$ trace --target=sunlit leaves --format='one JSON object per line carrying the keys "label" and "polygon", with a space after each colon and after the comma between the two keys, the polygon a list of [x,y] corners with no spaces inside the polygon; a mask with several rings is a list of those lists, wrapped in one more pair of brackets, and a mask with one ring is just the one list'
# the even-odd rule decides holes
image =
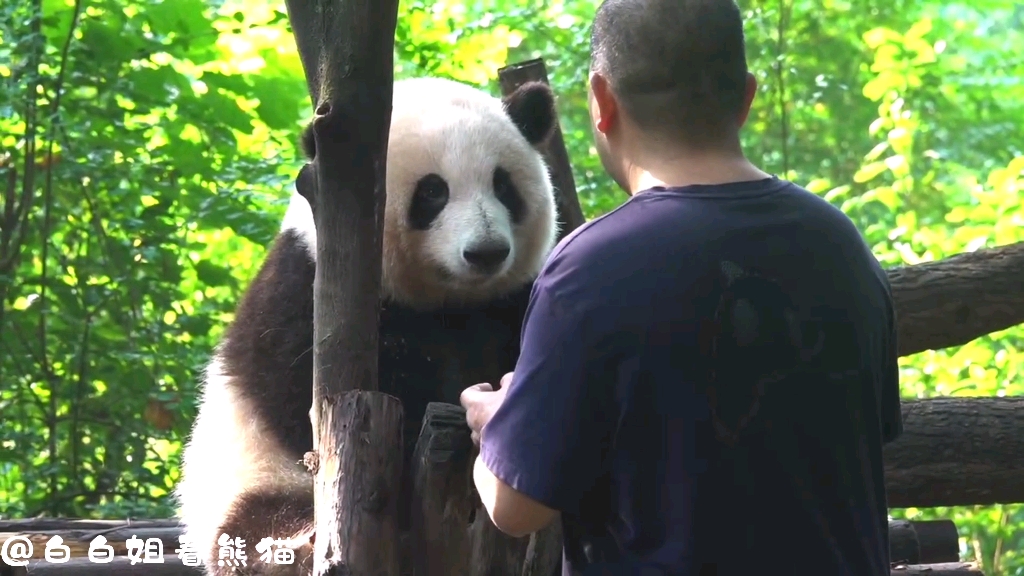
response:
{"label": "sunlit leaves", "polygon": [[855,182],[860,183],[868,182],[886,170],[886,163],[883,161],[876,161],[863,166],[854,174],[853,179]]}
{"label": "sunlit leaves", "polygon": [[[921,111],[935,105],[923,84],[920,63],[963,69],[963,58],[948,57],[939,50],[931,51],[922,38],[932,29],[930,21],[923,20],[902,34],[878,28],[865,35],[865,42],[876,49],[873,69],[877,76],[865,85],[865,95],[880,102],[878,120],[872,124],[872,133],[886,136],[867,156],[853,179],[870,187],[843,207],[855,215],[866,211],[872,201],[880,202],[894,217],[894,226],[887,239],[872,242],[882,261],[914,264],[980,248],[1024,240],[1021,213],[1021,180],[1024,158],[1018,155],[1005,165],[982,171],[958,164],[955,160],[917,142],[942,125],[944,118],[923,118]],[[1019,327],[988,335],[963,346],[937,351],[929,351],[900,359],[903,394],[921,397],[937,395],[986,396],[1024,393],[1024,359],[1018,351],[1024,341],[1024,331]],[[953,515],[962,529],[971,535],[968,556],[982,561],[988,574],[1000,565],[1005,571],[1020,564],[1016,557],[1002,553],[992,544],[1000,539],[1019,538],[1021,518],[1019,507],[994,507],[975,516],[966,511],[897,511],[896,515],[929,517]],[[952,101],[961,97],[956,82],[947,78],[937,94]],[[999,526],[993,528],[989,515],[995,511]],[[1013,530],[1005,529],[1010,518],[1015,518]],[[876,221],[879,211],[871,211],[868,217]],[[894,188],[903,191],[898,197],[892,194]],[[869,239],[875,234],[867,227]],[[883,177],[888,183],[874,182]]]}
{"label": "sunlit leaves", "polygon": [[[56,133],[51,227],[48,231],[46,314],[42,315],[39,284],[42,272],[41,199],[33,203],[24,257],[4,302],[0,404],[17,403],[18,409],[6,410],[4,436],[19,443],[17,465],[4,468],[0,485],[34,487],[0,504],[0,514],[37,513],[50,496],[48,478],[59,478],[52,488],[70,497],[53,501],[51,512],[126,514],[129,508],[148,510],[143,515],[172,515],[165,493],[151,487],[168,485],[174,463],[148,456],[141,439],[159,440],[176,451],[193,411],[196,374],[218,333],[220,317],[232,308],[240,282],[250,276],[265,244],[275,231],[277,215],[266,197],[286,195],[287,174],[265,157],[269,141],[281,137],[265,129],[264,117],[278,130],[294,131],[305,95],[300,70],[291,69],[290,80],[262,90],[237,74],[247,66],[215,53],[218,37],[205,4],[197,1],[138,4],[88,2],[65,61],[58,56],[69,33],[71,2],[45,2],[44,28],[49,39],[36,96],[40,137]],[[12,69],[0,102],[19,113],[0,116],[5,151],[20,151],[28,85],[23,71]],[[142,416],[154,396],[183,413],[170,428]],[[201,80],[205,66],[225,65],[236,81],[211,88]],[[197,240],[194,223],[232,228],[250,241],[234,233]],[[39,450],[49,444],[50,430],[34,423],[56,417],[56,453]],[[26,30],[3,18],[0,25],[2,37],[24,39]],[[201,242],[204,255],[201,279],[188,255]],[[59,89],[64,93],[59,116],[50,116],[47,109]],[[260,99],[274,107],[260,117],[254,110]],[[281,74],[281,57],[266,67]],[[244,261],[225,261],[224,254],[244,257]],[[35,191],[39,195],[44,180],[38,176]],[[7,162],[19,162],[18,154],[7,156]],[[20,373],[24,382],[5,377]],[[40,372],[45,353],[47,372]],[[139,498],[123,498],[136,490]]]}

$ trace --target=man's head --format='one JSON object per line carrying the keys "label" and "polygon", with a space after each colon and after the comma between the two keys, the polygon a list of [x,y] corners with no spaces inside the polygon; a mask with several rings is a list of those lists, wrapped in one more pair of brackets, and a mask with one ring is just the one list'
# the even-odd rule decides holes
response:
{"label": "man's head", "polygon": [[591,72],[589,102],[597,147],[603,164],[621,186],[623,155],[688,150],[718,150],[731,153],[738,151],[738,131],[745,121],[757,85],[746,65],[742,17],[735,0],[605,0],[598,9],[591,31]]}

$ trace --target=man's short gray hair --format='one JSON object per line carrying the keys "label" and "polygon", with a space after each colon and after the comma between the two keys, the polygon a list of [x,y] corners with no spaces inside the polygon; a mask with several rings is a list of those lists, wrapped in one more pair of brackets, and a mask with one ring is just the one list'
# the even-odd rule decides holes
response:
{"label": "man's short gray hair", "polygon": [[744,102],[747,73],[742,16],[734,0],[605,0],[597,10],[591,33],[591,68],[606,78],[628,113],[641,128],[675,140],[696,143],[720,140],[723,130],[736,130],[735,120]]}

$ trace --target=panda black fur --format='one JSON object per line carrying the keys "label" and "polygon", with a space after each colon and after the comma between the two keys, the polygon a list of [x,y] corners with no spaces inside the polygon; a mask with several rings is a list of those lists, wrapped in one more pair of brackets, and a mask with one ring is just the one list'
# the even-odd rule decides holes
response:
{"label": "panda black fur", "polygon": [[[554,98],[548,86],[529,83],[502,100],[457,82],[434,78],[395,81],[387,167],[387,198],[384,222],[379,388],[400,398],[406,410],[405,445],[408,463],[428,401],[457,402],[466,385],[495,380],[514,367],[519,351],[519,336],[533,282],[557,237],[555,200],[549,173],[537,148],[551,133],[555,124]],[[315,235],[311,210],[305,198],[294,192],[281,229],[260,270],[237,307],[236,315],[206,370],[199,413],[182,459],[182,477],[176,490],[186,537],[194,543],[209,574],[305,574],[309,569],[313,515],[312,479],[302,463],[303,454],[311,449],[312,323]],[[294,566],[262,564],[254,547],[263,537],[291,540],[297,556]],[[218,537],[223,533],[246,540],[247,567],[218,566]],[[302,145],[310,159],[317,153],[308,127]]]}

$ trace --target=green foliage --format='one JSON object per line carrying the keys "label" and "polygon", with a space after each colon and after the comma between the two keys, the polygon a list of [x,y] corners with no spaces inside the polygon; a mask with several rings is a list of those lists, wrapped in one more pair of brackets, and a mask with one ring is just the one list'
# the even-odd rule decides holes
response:
{"label": "green foliage", "polygon": [[[0,300],[0,515],[167,516],[175,513],[168,494],[177,479],[180,449],[195,413],[196,385],[208,357],[275,232],[299,164],[295,143],[311,106],[283,4],[254,0],[147,0],[141,3],[61,0],[11,0],[0,5]],[[887,266],[919,263],[974,249],[1024,240],[1024,81],[1024,8],[1012,1],[868,0],[746,0],[748,56],[760,88],[743,137],[748,152],[761,166],[823,195],[852,217]],[[478,2],[403,0],[396,36],[396,78],[434,73],[497,90],[496,69],[506,63],[543,56],[559,100],[560,119],[584,210],[589,218],[606,212],[625,198],[604,173],[592,145],[586,105],[588,24],[599,1],[490,0]],[[1024,330],[1018,326],[960,347],[901,358],[904,396],[1023,394]],[[1024,513],[1019,505],[893,512],[901,516],[955,518],[962,532],[964,557],[981,559],[989,576],[1024,574]]]}

